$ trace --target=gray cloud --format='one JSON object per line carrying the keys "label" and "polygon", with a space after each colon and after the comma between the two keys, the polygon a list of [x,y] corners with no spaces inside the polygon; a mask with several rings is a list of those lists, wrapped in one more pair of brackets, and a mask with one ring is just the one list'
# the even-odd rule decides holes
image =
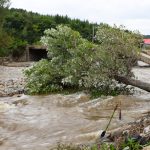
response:
{"label": "gray cloud", "polygon": [[40,1],[34,0],[12,0],[12,5],[11,7],[19,8],[23,8],[31,11],[38,12],[44,14],[51,14],[55,15],[56,14],[67,15],[72,18],[79,18],[83,20],[88,20],[92,22],[99,22],[97,23],[103,22],[111,24],[124,24],[128,28],[132,30],[138,29],[141,33],[146,34],[150,34],[150,15],[149,11],[150,5],[150,0],[97,0],[44,0]]}

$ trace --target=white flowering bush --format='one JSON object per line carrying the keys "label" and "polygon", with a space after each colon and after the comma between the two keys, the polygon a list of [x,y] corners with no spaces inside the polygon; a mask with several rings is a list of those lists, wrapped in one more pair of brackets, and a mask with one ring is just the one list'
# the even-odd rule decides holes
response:
{"label": "white flowering bush", "polygon": [[[82,74],[83,76],[84,69],[82,68],[86,66],[85,62],[83,65],[83,59],[82,61],[79,59],[83,52],[81,51],[80,51],[82,46],[80,46],[86,43],[88,44],[89,42],[81,37],[79,33],[66,26],[61,25],[54,29],[49,29],[44,32],[45,34],[41,39],[41,43],[45,46],[47,47],[48,53],[48,60],[42,60],[40,61],[34,66],[30,69],[26,71],[25,72],[26,76],[28,80],[27,87],[27,91],[30,91],[28,92],[33,94],[37,93],[39,94],[41,93],[45,93],[59,91],[65,88],[71,88],[78,87],[80,78],[81,79]],[[86,46],[83,50],[85,51]],[[91,47],[92,49],[92,45],[91,43]]]}
{"label": "white flowering bush", "polygon": [[26,89],[27,90],[29,94],[40,94],[53,92],[62,90],[61,81],[59,79],[61,75],[59,74],[58,70],[55,70],[58,68],[53,67],[51,63],[47,60],[43,59],[42,60],[35,64],[32,68],[25,70],[25,74],[27,78],[27,82]]}
{"label": "white flowering bush", "polygon": [[114,27],[113,28],[107,25],[100,25],[97,31],[96,36],[97,43],[95,44],[86,40],[82,38],[79,32],[73,30],[66,26],[60,25],[55,29],[49,29],[44,32],[44,36],[40,39],[42,44],[47,47],[48,55],[48,60],[42,60],[30,69],[25,72],[28,80],[27,89],[31,94],[40,93],[38,94],[51,92],[60,91],[67,88],[74,88],[78,89],[95,90],[101,91],[102,94],[112,94],[117,93],[121,91],[120,89],[125,90],[125,86],[118,86],[118,82],[115,81],[115,75],[131,76],[131,68],[134,61],[136,60],[139,41],[141,40],[141,35],[133,33],[120,28]]}

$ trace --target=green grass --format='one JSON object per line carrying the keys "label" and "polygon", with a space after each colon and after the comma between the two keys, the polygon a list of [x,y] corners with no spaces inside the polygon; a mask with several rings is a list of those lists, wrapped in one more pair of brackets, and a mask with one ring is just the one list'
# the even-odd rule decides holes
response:
{"label": "green grass", "polygon": [[116,150],[114,146],[113,145],[105,144],[105,143],[101,145],[95,144],[94,144],[90,146],[83,145],[81,146],[76,146],[72,144],[58,144],[56,148],[50,149],[51,150]]}
{"label": "green grass", "polygon": [[[68,144],[62,144],[60,143],[57,145],[58,146],[49,150],[118,150],[118,148],[117,148],[112,144],[104,143],[100,145],[101,144],[95,144],[88,146],[84,145],[76,146],[78,145]],[[150,142],[149,142],[145,145],[141,145],[137,142],[134,140],[130,138],[127,141],[121,144],[122,145],[120,149],[120,150],[124,150],[123,149],[128,147],[129,149],[130,150],[141,150],[145,147],[150,145]]]}

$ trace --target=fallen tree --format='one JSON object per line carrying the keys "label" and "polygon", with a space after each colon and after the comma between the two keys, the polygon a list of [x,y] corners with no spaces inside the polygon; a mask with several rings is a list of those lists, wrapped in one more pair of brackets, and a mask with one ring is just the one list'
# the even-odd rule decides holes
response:
{"label": "fallen tree", "polygon": [[[42,44],[47,47],[48,55],[48,60],[42,60],[30,69],[26,71],[27,82],[27,88],[30,93],[34,94],[39,93],[37,94],[59,91],[68,88],[68,89],[72,88],[90,90],[97,89],[95,90],[107,92],[105,93],[100,93],[110,95],[115,92],[118,94],[121,94],[116,92],[118,89],[115,79],[122,82],[122,83],[129,84],[143,88],[148,90],[148,85],[144,84],[140,82],[134,82],[130,79],[127,78],[133,75],[131,71],[133,66],[137,59],[140,49],[139,45],[143,37],[138,33],[132,32],[127,30],[122,27],[111,27],[105,24],[101,24],[98,28],[95,37],[95,43],[90,42],[87,40],[82,38],[79,32],[74,31],[70,28],[66,26],[60,25],[55,29],[49,29],[44,32],[45,34],[41,39]],[[124,88],[121,89],[124,90]]]}
{"label": "fallen tree", "polygon": [[127,85],[131,85],[137,87],[146,91],[150,92],[150,84],[145,82],[139,81],[141,80],[137,80],[130,78],[129,78],[122,76],[115,76],[115,79],[118,81]]}

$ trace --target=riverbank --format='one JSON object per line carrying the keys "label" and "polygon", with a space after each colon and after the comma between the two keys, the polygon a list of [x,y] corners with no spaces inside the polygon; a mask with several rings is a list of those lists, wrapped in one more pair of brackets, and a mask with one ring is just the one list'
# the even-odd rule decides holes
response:
{"label": "riverbank", "polygon": [[2,81],[0,81],[0,97],[3,97],[12,96],[16,94],[20,94],[24,93],[24,90],[25,82],[24,78],[18,78],[20,79],[15,79],[17,80],[13,79]]}
{"label": "riverbank", "polygon": [[0,65],[0,97],[3,97],[12,96],[16,94],[20,94],[24,93],[24,89],[26,82],[25,83],[25,78],[23,74],[23,71],[27,68],[33,65],[34,62],[13,62],[11,63],[5,63],[5,65]]}
{"label": "riverbank", "polygon": [[0,66],[0,97],[12,96],[16,94],[20,94],[23,93],[25,84],[25,80],[22,72],[25,68],[26,67],[12,67],[4,66]]}

